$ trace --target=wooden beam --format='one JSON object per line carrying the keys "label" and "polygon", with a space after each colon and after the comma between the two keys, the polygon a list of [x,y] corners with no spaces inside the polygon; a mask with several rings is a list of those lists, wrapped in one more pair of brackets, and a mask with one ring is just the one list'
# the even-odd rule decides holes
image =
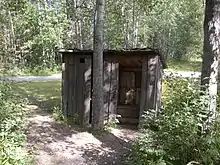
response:
{"label": "wooden beam", "polygon": [[69,79],[68,84],[69,88],[68,86],[68,116],[74,116],[75,108],[76,107],[75,104],[75,93],[76,77],[76,67],[75,67],[76,65],[74,56],[73,56],[69,59],[68,70],[68,75]]}
{"label": "wooden beam", "polygon": [[66,56],[61,57],[63,58],[62,69],[62,83],[61,98],[61,108],[64,115],[65,116],[67,116],[68,100],[68,60]]}
{"label": "wooden beam", "polygon": [[148,110],[156,110],[157,93],[157,76],[158,62],[158,58],[156,55],[155,57],[151,57],[148,61],[148,74],[147,72],[148,76],[147,89],[147,95],[145,109]]}
{"label": "wooden beam", "polygon": [[84,88],[83,87],[84,91],[84,106],[82,110],[83,112],[83,117],[82,115],[83,120],[83,124],[81,124],[85,127],[89,125],[90,117],[91,117],[90,114],[91,108],[90,110],[91,104],[91,93],[92,87],[91,89],[92,81],[92,74],[91,70],[92,66],[91,58],[87,58],[89,59],[85,59],[84,76],[84,84],[83,82]]}
{"label": "wooden beam", "polygon": [[144,56],[142,60],[142,70],[141,85],[140,100],[140,109],[139,122],[141,118],[145,109],[146,99],[147,95],[146,97],[147,93],[146,94],[147,90],[147,82],[148,78],[147,80],[148,73],[147,75],[148,71],[148,58]]}
{"label": "wooden beam", "polygon": [[162,76],[163,64],[162,64],[160,59],[158,57],[157,72],[156,79],[157,83],[156,86],[157,84],[156,91],[156,108],[157,114],[161,108],[161,104],[162,92]]}
{"label": "wooden beam", "polygon": [[140,68],[138,67],[131,67],[127,66],[129,67],[125,66],[127,67],[123,66],[121,68],[122,71],[135,72],[141,72],[142,70],[141,66]]}
{"label": "wooden beam", "polygon": [[77,95],[77,112],[79,115],[79,123],[81,127],[86,127],[87,125],[87,123],[85,123],[85,118],[86,112],[84,106],[84,98],[85,82],[85,78],[84,74],[85,66],[85,59],[83,58],[78,58],[77,60],[79,64],[78,63],[77,82],[77,89],[76,87],[77,92],[76,97]]}

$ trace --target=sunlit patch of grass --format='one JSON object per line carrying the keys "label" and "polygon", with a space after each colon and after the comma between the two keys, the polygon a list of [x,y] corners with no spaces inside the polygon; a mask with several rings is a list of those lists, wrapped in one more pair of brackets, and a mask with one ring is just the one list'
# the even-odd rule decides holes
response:
{"label": "sunlit patch of grass", "polygon": [[56,106],[60,105],[61,95],[61,81],[39,81],[37,82],[26,82],[18,83],[14,84],[14,91],[19,95],[22,97],[26,97],[27,98],[31,101],[44,107],[50,110],[55,106]]}
{"label": "sunlit patch of grass", "polygon": [[176,61],[170,60],[172,61],[168,61],[168,64],[167,62],[168,67],[167,71],[184,71],[188,72],[186,71],[195,72],[199,72],[201,71],[202,63],[201,61]]}
{"label": "sunlit patch of grass", "polygon": [[43,69],[38,67],[32,68],[25,67],[23,68],[14,67],[12,68],[6,68],[8,69],[0,67],[0,75],[15,76],[22,76],[20,75],[25,76],[46,76],[58,73],[60,72],[60,70],[59,66],[55,66],[54,68],[43,68]]}

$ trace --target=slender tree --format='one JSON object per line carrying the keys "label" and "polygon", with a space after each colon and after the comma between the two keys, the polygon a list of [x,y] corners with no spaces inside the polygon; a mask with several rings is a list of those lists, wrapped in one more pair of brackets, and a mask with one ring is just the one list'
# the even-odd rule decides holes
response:
{"label": "slender tree", "polygon": [[104,114],[103,109],[104,111],[103,91],[103,33],[104,13],[104,0],[96,0],[96,10],[95,14],[96,14],[95,18],[94,35],[94,45],[93,64],[93,85],[92,104],[93,117],[92,120],[92,129],[94,130],[98,130],[103,128],[104,124]]}
{"label": "slender tree", "polygon": [[201,80],[202,90],[207,91],[210,98],[209,110],[213,112],[213,117],[214,117],[216,109],[217,84],[218,72],[218,60],[220,48],[219,42],[220,40],[220,0],[206,0],[205,14],[204,25],[204,41],[203,54],[202,73]]}

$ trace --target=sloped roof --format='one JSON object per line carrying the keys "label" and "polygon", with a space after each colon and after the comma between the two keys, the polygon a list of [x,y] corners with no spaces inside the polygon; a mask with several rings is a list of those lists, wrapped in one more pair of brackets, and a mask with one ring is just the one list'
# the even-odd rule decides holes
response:
{"label": "sloped roof", "polygon": [[[116,55],[125,56],[129,56],[142,55],[140,56],[147,55],[151,55],[160,56],[160,59],[163,66],[163,68],[167,68],[167,67],[164,56],[161,54],[160,53],[158,50],[150,48],[135,48],[133,49],[123,49],[113,50],[105,49],[103,52],[104,56],[107,55]],[[61,49],[57,51],[65,56],[65,54],[72,55],[93,55],[93,50],[89,49],[88,50],[72,49]]]}

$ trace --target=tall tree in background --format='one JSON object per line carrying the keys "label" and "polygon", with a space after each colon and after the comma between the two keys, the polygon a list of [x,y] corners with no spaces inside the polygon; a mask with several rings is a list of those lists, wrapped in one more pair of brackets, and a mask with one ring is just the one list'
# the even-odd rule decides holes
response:
{"label": "tall tree in background", "polygon": [[[63,48],[93,49],[94,19],[95,0],[0,0],[0,62],[5,64],[4,68],[1,64],[4,69],[13,73],[25,69],[32,71],[36,70],[56,69],[60,59],[56,55],[56,49]],[[202,49],[203,41],[201,38],[203,34],[203,26],[204,8],[203,1],[199,0],[126,0],[119,1],[117,0],[108,0],[105,5],[104,40],[105,48],[112,49],[133,48],[137,47],[140,48],[151,47],[159,49],[169,59],[183,60],[186,59],[199,59],[202,55]]]}
{"label": "tall tree in background", "polygon": [[201,81],[202,89],[208,92],[208,94],[210,98],[209,110],[213,112],[213,117],[214,117],[216,109],[217,84],[218,70],[218,60],[220,48],[219,42],[220,40],[220,0],[206,0],[205,14],[204,27],[204,38],[203,57],[202,72]]}
{"label": "tall tree in background", "polygon": [[103,91],[103,34],[104,14],[104,0],[96,0],[95,24],[94,35],[94,45],[93,64],[93,86],[92,105],[93,116],[92,121],[92,129],[94,130],[98,130],[103,128],[104,126],[104,114],[103,109],[104,111]]}

